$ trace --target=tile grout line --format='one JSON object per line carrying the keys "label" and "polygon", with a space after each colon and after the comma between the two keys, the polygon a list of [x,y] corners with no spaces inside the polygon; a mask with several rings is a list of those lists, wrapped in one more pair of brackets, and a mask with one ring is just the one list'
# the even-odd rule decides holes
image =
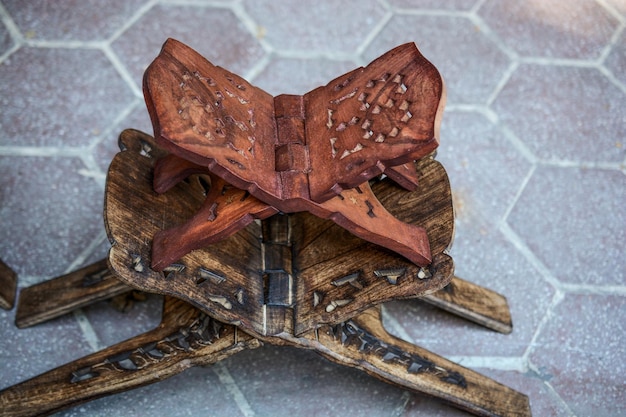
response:
{"label": "tile grout line", "polygon": [[404,327],[397,320],[394,316],[389,313],[383,303],[381,306],[381,310],[383,321],[383,327],[390,330],[393,335],[407,342],[416,342],[408,333]]}
{"label": "tile grout line", "polygon": [[514,371],[522,373],[527,370],[527,364],[523,356],[473,356],[454,355],[446,357],[447,359],[467,368],[473,369],[482,368],[505,371]]}
{"label": "tile grout line", "polygon": [[[551,303],[542,319],[538,325],[529,343],[523,356],[528,368],[542,379],[542,374],[535,364],[530,358],[530,355],[536,346],[536,341],[544,328],[553,317],[556,316],[555,310],[565,297],[565,293],[557,289]],[[555,399],[570,413],[570,417],[576,417],[575,415],[565,400],[559,395],[551,384],[547,381],[543,379],[543,384],[548,387],[550,395]]]}
{"label": "tile grout line", "polygon": [[[360,44],[356,47],[355,52],[360,60],[365,51],[379,35],[389,23],[394,16],[393,11],[389,8],[385,8],[384,14],[379,21],[375,24],[373,28],[362,40]],[[384,7],[382,3],[380,7]]]}
{"label": "tile grout line", "polygon": [[611,4],[607,3],[606,4],[606,0],[594,0],[599,4],[615,18],[618,22],[623,24],[626,23],[626,17],[622,16],[620,12],[615,9]]}
{"label": "tile grout line", "polygon": [[565,297],[565,293],[559,289],[556,289],[551,301],[544,315],[537,326],[534,333],[529,342],[524,353],[523,357],[529,369],[540,375],[542,374],[529,357],[536,346],[536,341],[543,330],[556,314],[555,310]]}
{"label": "tile grout line", "polygon": [[399,16],[423,16],[440,17],[463,18],[471,18],[471,11],[456,10],[434,9],[420,9],[410,8],[396,7],[392,6],[391,11],[394,15]]}
{"label": "tile grout line", "polygon": [[1,2],[0,3],[0,19],[7,29],[10,37],[13,42],[12,46],[0,56],[0,63],[2,63],[11,55],[22,47],[24,40],[22,35],[19,29],[10,15]]}
{"label": "tile grout line", "polygon": [[608,80],[618,88],[625,94],[626,94],[626,85],[616,78],[612,71],[607,68],[603,65],[602,65],[598,67],[598,69]]}
{"label": "tile grout line", "polygon": [[598,68],[599,64],[593,60],[583,59],[562,58],[554,57],[532,56],[521,56],[519,59],[520,63],[527,64],[539,65],[544,66],[559,66],[563,67],[586,68]]}
{"label": "tile grout line", "polygon": [[514,208],[517,204],[528,184],[530,180],[535,173],[538,165],[534,164],[529,168],[528,172],[522,181],[513,199],[505,211],[500,221],[496,226],[499,229],[501,225],[506,222],[510,214]]}
{"label": "tile grout line", "polygon": [[476,11],[469,12],[468,18],[480,31],[483,36],[490,41],[503,53],[504,53],[513,64],[519,64],[520,56],[515,50],[511,49],[499,35],[493,31],[486,21]]}
{"label": "tile grout line", "polygon": [[128,70],[120,60],[113,50],[112,45],[120,36],[139,21],[142,17],[146,15],[149,10],[152,9],[157,2],[157,0],[149,0],[141,7],[101,45],[101,49],[107,58],[121,77],[129,87],[135,96],[141,98],[143,97],[142,93],[136,84],[132,76]]}
{"label": "tile grout line", "polygon": [[402,394],[399,400],[400,404],[391,412],[390,417],[399,417],[403,416],[405,412],[409,402],[411,398],[411,394],[410,392],[405,390]]}
{"label": "tile grout line", "polygon": [[622,296],[626,296],[626,285],[602,285],[584,284],[580,284],[560,283],[561,287],[564,292],[568,294],[587,295],[592,295],[607,296],[611,295]]}
{"label": "tile grout line", "polygon": [[206,8],[228,8],[232,3],[227,0],[158,0],[159,4],[169,5],[176,6],[198,6]]}
{"label": "tile grout line", "polygon": [[0,146],[0,156],[13,156],[36,157],[61,157],[80,158],[82,154],[86,151],[87,147],[78,147],[70,146],[66,147],[46,146]]}
{"label": "tile grout line", "polygon": [[80,309],[73,310],[72,313],[78,324],[85,339],[89,345],[93,352],[101,351],[104,347],[93,327],[84,312],[82,308],[78,308]]}
{"label": "tile grout line", "polygon": [[470,14],[471,13],[477,16],[478,16],[478,12],[482,7],[486,1],[487,0],[477,0],[470,10]]}
{"label": "tile grout line", "polygon": [[223,362],[218,362],[212,366],[212,370],[218,377],[220,382],[231,395],[240,410],[245,417],[253,417],[256,415],[245,396],[236,383],[236,382]]}
{"label": "tile grout line", "polygon": [[98,246],[107,239],[106,233],[103,229],[91,242],[74,260],[66,269],[64,273],[65,274],[72,272],[82,266],[90,255],[92,255]]}
{"label": "tile grout line", "polygon": [[70,40],[56,40],[34,39],[24,40],[24,46],[35,48],[58,49],[101,49],[105,42],[106,41],[92,41]]}
{"label": "tile grout line", "polygon": [[543,279],[555,289],[561,291],[561,283],[546,266],[525,243],[509,225],[507,221],[502,221],[498,227],[498,229],[507,239],[522,255],[541,275]]}
{"label": "tile grout line", "polygon": [[263,56],[250,68],[246,72],[243,78],[251,82],[263,72],[268,66],[272,60],[271,58],[274,53],[265,52]]}
{"label": "tile grout line", "polygon": [[102,50],[107,58],[111,63],[117,72],[120,76],[126,83],[136,97],[143,98],[143,94],[139,86],[136,85],[135,81],[129,71],[119,59],[108,43],[102,46]]}
{"label": "tile grout line", "polygon": [[150,10],[157,2],[157,0],[149,0],[142,6],[123,24],[115,31],[111,35],[106,41],[106,44],[110,46],[114,42],[126,31],[130,28]]}
{"label": "tile grout line", "polygon": [[483,116],[490,122],[495,125],[497,125],[499,121],[499,116],[492,109],[487,106],[476,104],[451,104],[446,107],[445,112],[470,112],[477,113]]}
{"label": "tile grout line", "polygon": [[270,55],[282,58],[310,60],[321,59],[325,59],[333,61],[353,61],[361,64],[361,59],[359,55],[354,53],[318,51],[319,52],[311,52],[307,51],[302,53],[297,50],[289,49],[283,49],[281,50],[272,50]]}
{"label": "tile grout line", "polygon": [[[121,111],[111,123],[110,126],[103,130],[89,146],[88,146],[91,152],[109,136],[114,133],[112,129],[117,129],[119,125],[123,120],[131,115],[138,108],[143,105],[144,101],[137,98],[135,98]],[[147,112],[147,108],[145,111]]]}
{"label": "tile grout line", "polygon": [[554,399],[560,403],[562,407],[566,409],[566,411],[570,414],[566,417],[577,417],[565,400],[558,394],[552,385],[547,381],[543,381],[543,383],[548,389],[549,395],[551,395]]}
{"label": "tile grout line", "polygon": [[617,42],[621,36],[626,26],[622,21],[620,23],[612,35],[610,40],[604,47],[596,61],[599,65],[603,65],[603,64],[612,51],[613,47],[617,45]]}
{"label": "tile grout line", "polygon": [[[525,158],[529,163],[533,165],[537,165],[539,160],[535,155],[517,135],[500,119],[496,125],[503,135],[513,146],[521,156]],[[494,113],[498,114],[497,112]]]}
{"label": "tile grout line", "polygon": [[260,44],[261,48],[265,51],[265,55],[275,52],[275,48],[270,43],[266,41],[262,31],[264,27],[255,21],[248,13],[244,6],[240,1],[227,6],[251,36]]}
{"label": "tile grout line", "polygon": [[520,64],[518,60],[514,60],[505,71],[497,85],[495,87],[491,94],[487,99],[486,104],[489,108],[493,104],[501,92],[511,79],[513,75],[517,70],[519,68]]}

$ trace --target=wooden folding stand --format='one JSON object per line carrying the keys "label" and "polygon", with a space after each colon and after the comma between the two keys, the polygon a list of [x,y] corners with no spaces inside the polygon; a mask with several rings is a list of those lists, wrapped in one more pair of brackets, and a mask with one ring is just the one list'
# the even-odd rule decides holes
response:
{"label": "wooden folding stand", "polygon": [[[408,390],[435,397],[480,416],[530,416],[528,397],[384,331],[379,304],[393,299],[419,298],[505,334],[511,331],[511,319],[505,298],[454,276],[453,260],[446,252],[453,239],[453,213],[451,193],[445,169],[431,156],[442,107],[442,84],[432,66],[410,45],[405,45],[305,96],[278,96],[267,105],[267,94],[224,70],[208,63],[182,44],[170,40],[146,74],[144,91],[158,139],[132,129],[121,133],[120,152],[110,164],[105,196],[105,222],[112,245],[108,260],[22,291],[16,319],[18,326],[31,325],[96,301],[134,289],[166,295],[161,324],[159,328],[0,391],[1,415],[18,416],[46,414],[99,397],[155,382],[192,366],[212,364],[235,353],[265,343],[311,349],[334,362],[359,369]],[[312,142],[324,134],[332,135],[323,149]],[[320,175],[320,162],[332,176]],[[321,116],[309,122],[311,112]]]}

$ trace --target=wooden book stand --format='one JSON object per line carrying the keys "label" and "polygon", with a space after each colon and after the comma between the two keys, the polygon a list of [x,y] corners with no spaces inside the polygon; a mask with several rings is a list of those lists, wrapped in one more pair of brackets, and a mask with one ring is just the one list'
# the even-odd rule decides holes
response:
{"label": "wooden book stand", "polygon": [[[436,141],[443,86],[435,69],[412,47],[399,47],[370,64],[302,97],[270,100],[275,108],[289,108],[274,120],[264,104],[249,104],[268,97],[236,76],[211,65],[183,45],[170,40],[146,75],[144,89],[158,139],[137,131],[125,130],[120,137],[120,152],[110,164],[105,200],[105,223],[112,246],[106,268],[104,261],[21,292],[17,325],[31,325],[89,303],[133,288],[166,295],[162,323],[157,329],[68,364],[0,392],[1,415],[12,416],[45,414],[95,398],[158,381],[192,366],[214,363],[235,353],[265,343],[311,349],[337,363],[356,368],[406,389],[434,396],[480,416],[530,416],[528,397],[385,332],[378,303],[400,298],[420,298],[499,331],[509,332],[512,326],[505,298],[453,276],[453,259],[445,253],[453,238],[452,198],[445,169],[429,155]],[[319,137],[326,143],[326,159],[314,146]],[[354,136],[341,136],[358,129],[366,131],[354,145]],[[364,112],[357,122],[350,125],[352,111]],[[310,111],[322,115],[308,123]],[[394,120],[406,118],[400,129]],[[423,95],[414,93],[416,84]]]}

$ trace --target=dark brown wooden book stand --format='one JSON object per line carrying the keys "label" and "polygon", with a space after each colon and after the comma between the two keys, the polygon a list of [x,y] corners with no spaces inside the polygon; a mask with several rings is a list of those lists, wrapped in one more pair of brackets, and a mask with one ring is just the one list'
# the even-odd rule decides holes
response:
{"label": "dark brown wooden book stand", "polygon": [[21,291],[16,323],[23,328],[96,301],[136,289],[165,295],[162,324],[156,329],[53,370],[0,392],[0,415],[19,416],[46,414],[93,399],[154,382],[193,366],[211,364],[240,351],[266,343],[311,349],[332,361],[355,368],[402,388],[439,398],[479,416],[531,416],[527,396],[387,333],[383,328],[379,303],[400,298],[419,298],[500,332],[511,332],[511,319],[505,298],[453,276],[453,260],[446,252],[453,239],[453,212],[450,188],[445,170],[433,157],[443,99],[443,85],[437,72],[410,44],[398,47],[377,60],[303,96],[270,96],[231,73],[213,66],[184,45],[170,40],[145,75],[144,91],[155,129],[155,138],[130,129],[120,135],[120,153],[112,160],[107,180],[104,219],[112,246],[108,260]]}

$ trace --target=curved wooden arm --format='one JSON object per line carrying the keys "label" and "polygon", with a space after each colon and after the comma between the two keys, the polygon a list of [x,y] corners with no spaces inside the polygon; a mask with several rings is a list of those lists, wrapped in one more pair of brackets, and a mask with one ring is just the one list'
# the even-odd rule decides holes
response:
{"label": "curved wooden arm", "polygon": [[216,175],[211,175],[211,184],[206,198],[200,210],[189,220],[183,224],[157,232],[154,236],[152,247],[152,269],[160,271],[190,252],[221,240],[244,228],[256,219],[263,220],[278,212],[278,210],[249,195],[247,192],[231,187]]}
{"label": "curved wooden arm", "polygon": [[33,378],[0,391],[0,414],[5,417],[45,415],[98,398],[156,382],[177,374],[193,366],[212,364],[243,350],[260,346],[259,341],[229,325],[217,322],[184,302],[167,297],[164,309],[164,321],[158,328],[67,364]]}
{"label": "curved wooden arm", "polygon": [[403,387],[409,390],[438,398],[478,416],[499,417],[531,417],[531,412],[528,397],[491,379],[458,365],[422,348],[392,336],[383,327],[380,308],[376,307],[366,311],[352,319],[334,326],[320,328],[314,337],[309,336],[299,340],[334,362],[359,369],[386,382]]}

